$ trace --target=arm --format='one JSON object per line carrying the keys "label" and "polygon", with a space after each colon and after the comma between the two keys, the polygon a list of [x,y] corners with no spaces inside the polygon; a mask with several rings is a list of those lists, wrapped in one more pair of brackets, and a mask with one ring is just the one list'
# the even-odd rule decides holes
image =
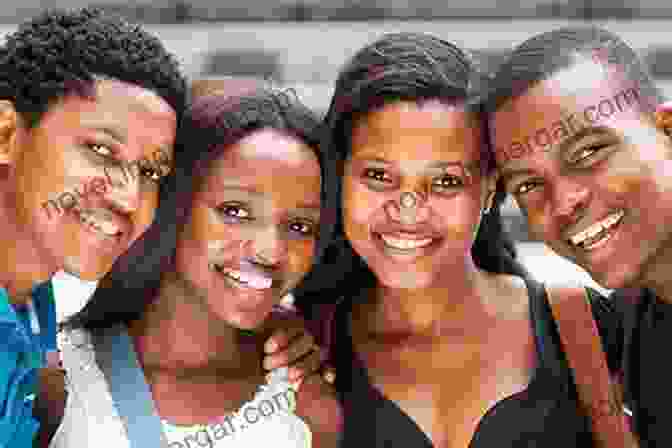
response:
{"label": "arm", "polygon": [[312,375],[303,381],[297,394],[297,405],[296,414],[308,424],[312,433],[312,448],[334,448],[338,446],[339,438],[343,425],[343,412],[332,386],[328,385],[319,375]]}
{"label": "arm", "polygon": [[21,322],[10,304],[4,289],[0,287],[0,342],[0,397],[0,446],[15,446],[19,447],[30,446],[38,427],[37,421],[33,418],[32,411],[36,387],[37,368],[39,364],[38,353],[34,352],[34,347]]}
{"label": "arm", "polygon": [[273,313],[268,327],[272,334],[264,346],[266,356],[264,360],[264,367],[268,370],[289,366],[289,373],[290,381],[295,381],[322,370],[324,379],[333,384],[336,375],[334,369],[323,364],[324,356],[321,349],[315,342],[315,338],[307,328],[307,323],[299,313],[291,309],[284,309]]}

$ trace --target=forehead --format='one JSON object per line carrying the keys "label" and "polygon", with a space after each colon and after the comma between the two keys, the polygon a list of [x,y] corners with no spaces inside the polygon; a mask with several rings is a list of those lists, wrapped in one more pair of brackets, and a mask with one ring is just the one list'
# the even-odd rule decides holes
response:
{"label": "forehead", "polygon": [[95,81],[93,97],[82,96],[74,93],[67,95],[49,108],[42,121],[42,125],[53,122],[55,126],[96,127],[113,129],[118,133],[127,134],[132,130],[150,136],[156,132],[170,144],[174,136],[177,119],[174,109],[163,99],[155,93],[142,87],[115,80],[104,79]]}
{"label": "forehead", "polygon": [[297,190],[298,194],[303,196],[312,195],[319,199],[320,191],[320,166],[316,155],[310,147],[296,138],[272,129],[263,129],[254,132],[224,150],[221,156],[215,160],[209,172],[207,184],[209,188],[218,190],[234,181],[239,185],[256,186],[259,190],[269,193],[283,192],[287,193],[291,190]]}
{"label": "forehead", "polygon": [[99,102],[117,101],[127,106],[130,110],[152,114],[161,115],[175,115],[173,108],[161,97],[156,93],[150,90],[137,85],[111,79],[101,79],[96,81],[96,100]]}
{"label": "forehead", "polygon": [[620,68],[603,65],[587,58],[581,58],[573,66],[560,71],[550,78],[534,85],[523,94],[504,103],[491,117],[490,128],[499,162],[502,158],[502,154],[518,144],[534,149],[534,145],[541,149],[556,144],[585,128],[593,126],[611,127],[616,129],[626,127],[629,122],[641,120],[642,107],[647,100],[639,88],[638,84],[627,79]]}
{"label": "forehead", "polygon": [[455,160],[469,160],[478,159],[481,141],[481,128],[471,113],[467,112],[464,105],[454,105],[443,103],[437,100],[431,100],[419,104],[414,102],[396,102],[382,107],[367,114],[357,121],[353,129],[351,144],[353,158],[379,157],[389,160],[434,160],[438,159]]}

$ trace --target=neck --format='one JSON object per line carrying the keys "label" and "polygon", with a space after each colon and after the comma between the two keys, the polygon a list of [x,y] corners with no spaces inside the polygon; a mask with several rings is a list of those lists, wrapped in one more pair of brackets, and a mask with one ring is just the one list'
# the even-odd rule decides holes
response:
{"label": "neck", "polygon": [[652,290],[658,299],[666,303],[672,303],[672,241],[668,241],[665,245],[644,268],[638,286],[644,287]]}
{"label": "neck", "polygon": [[441,331],[443,335],[448,328],[454,328],[462,333],[470,328],[478,328],[473,322],[486,320],[492,314],[491,307],[485,300],[491,295],[484,292],[488,281],[485,274],[476,267],[470,257],[460,264],[445,266],[443,270],[444,275],[440,275],[441,282],[427,287],[415,289],[406,289],[390,288],[379,284],[376,289],[373,302],[369,304],[375,316],[372,327],[374,332],[397,332],[417,334],[435,333]]}
{"label": "neck", "polygon": [[207,301],[175,273],[171,272],[165,275],[162,281],[157,299],[149,306],[141,319],[131,324],[129,332],[134,340],[140,363],[150,378],[153,373],[164,374],[176,377],[203,377],[221,375],[243,375],[253,369],[257,370],[261,363],[257,340],[247,341],[242,338],[238,330],[212,314],[207,305]]}
{"label": "neck", "polygon": [[0,286],[6,290],[12,303],[21,303],[26,301],[30,296],[31,291],[34,286],[49,279],[57,270],[50,267],[46,261],[48,256],[35,246],[34,238],[16,223],[15,214],[15,207],[11,206],[4,195],[0,195],[0,231],[2,235],[3,247],[1,248],[3,255],[0,259]]}

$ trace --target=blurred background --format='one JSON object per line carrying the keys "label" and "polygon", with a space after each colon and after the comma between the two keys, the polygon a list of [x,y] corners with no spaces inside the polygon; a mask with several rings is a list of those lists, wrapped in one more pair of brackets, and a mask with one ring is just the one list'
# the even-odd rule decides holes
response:
{"label": "blurred background", "polygon": [[[652,73],[668,96],[672,97],[672,43],[668,42],[672,23],[672,3],[668,0],[557,0],[473,0],[454,2],[442,0],[75,0],[23,0],[0,3],[0,35],[14,31],[18,23],[46,8],[96,6],[121,15],[132,21],[146,24],[148,30],[156,34],[179,59],[187,75],[193,79],[215,79],[226,76],[256,77],[270,79],[278,86],[294,88],[304,103],[320,113],[326,112],[338,68],[357,50],[386,32],[412,31],[430,33],[453,42],[481,56],[487,69],[494,69],[510,48],[535,34],[572,23],[589,21],[603,26],[624,38],[649,63]],[[543,280],[570,278],[595,285],[583,271],[555,255],[540,242],[529,240],[524,221],[514,204],[506,203],[505,224],[515,237],[523,260],[533,274]],[[56,295],[68,297],[59,301],[59,318],[79,310],[96,285],[83,282],[60,273],[55,279]]]}

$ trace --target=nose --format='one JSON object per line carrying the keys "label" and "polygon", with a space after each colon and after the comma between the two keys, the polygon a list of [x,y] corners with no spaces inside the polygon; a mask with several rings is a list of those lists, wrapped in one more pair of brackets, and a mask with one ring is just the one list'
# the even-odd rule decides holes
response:
{"label": "nose", "polygon": [[414,189],[404,189],[397,193],[397,196],[387,202],[385,206],[386,213],[391,220],[406,225],[413,225],[427,220],[429,216],[429,212],[427,204],[428,200],[428,194],[420,188]]}
{"label": "nose", "polygon": [[255,233],[255,238],[251,245],[253,253],[250,255],[255,262],[268,267],[274,267],[279,265],[288,257],[288,243],[282,231],[275,225],[268,224]]}
{"label": "nose", "polygon": [[582,217],[589,202],[590,196],[590,192],[589,188],[573,180],[564,178],[559,180],[554,187],[552,204],[554,217],[560,220],[562,225],[570,225],[575,223]]}
{"label": "nose", "polygon": [[106,199],[111,202],[121,211],[128,214],[136,211],[139,207],[141,198],[142,168],[140,162],[130,162],[114,167],[105,167],[105,173],[108,184],[108,191],[106,195]]}

